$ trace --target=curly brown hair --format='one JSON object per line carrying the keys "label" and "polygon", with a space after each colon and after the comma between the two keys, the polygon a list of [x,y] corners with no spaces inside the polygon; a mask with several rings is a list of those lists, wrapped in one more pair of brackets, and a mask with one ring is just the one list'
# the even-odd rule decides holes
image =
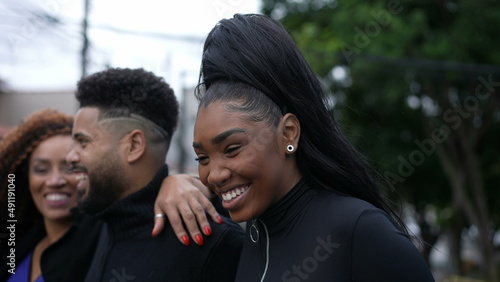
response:
{"label": "curly brown hair", "polygon": [[37,221],[42,220],[42,216],[35,206],[29,190],[28,171],[29,160],[32,153],[40,143],[49,138],[56,135],[70,135],[73,124],[73,117],[53,109],[47,109],[33,113],[29,116],[18,126],[5,135],[0,141],[0,208],[0,217],[2,222],[6,222],[8,214],[8,179],[9,174],[14,174],[15,194],[15,218],[17,219],[16,230],[16,241],[21,240],[29,228]]}

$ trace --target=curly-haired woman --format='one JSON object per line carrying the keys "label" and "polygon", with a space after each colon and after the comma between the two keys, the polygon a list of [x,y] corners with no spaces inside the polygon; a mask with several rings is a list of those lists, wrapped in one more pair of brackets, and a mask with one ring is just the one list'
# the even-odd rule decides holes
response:
{"label": "curly-haired woman", "polygon": [[[0,176],[1,180],[0,199],[2,207],[7,207],[10,200],[15,199],[15,205],[10,212],[5,208],[1,209],[2,222],[7,222],[8,211],[15,216],[15,239],[8,246],[2,241],[2,258],[11,257],[2,267],[1,277],[10,276],[7,281],[50,281],[83,278],[88,268],[102,223],[87,217],[79,216],[71,212],[77,206],[77,185],[79,181],[70,166],[66,161],[66,156],[72,145],[71,131],[73,122],[73,117],[51,109],[33,113],[20,125],[5,136],[0,143]],[[8,180],[11,180],[11,195],[8,199]]]}

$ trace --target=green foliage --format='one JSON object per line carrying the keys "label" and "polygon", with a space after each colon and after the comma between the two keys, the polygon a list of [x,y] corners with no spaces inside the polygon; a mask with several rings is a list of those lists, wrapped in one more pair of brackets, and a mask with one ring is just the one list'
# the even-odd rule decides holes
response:
{"label": "green foliage", "polygon": [[[281,21],[291,34],[316,72],[326,81],[337,102],[334,109],[340,122],[352,141],[372,160],[382,174],[389,172],[401,176],[397,169],[402,163],[401,158],[408,160],[413,152],[421,150],[416,143],[431,139],[429,132],[446,124],[443,120],[443,113],[453,105],[447,102],[451,88],[457,93],[457,104],[463,103],[465,97],[474,95],[474,89],[480,84],[478,77],[493,74],[493,81],[500,82],[499,69],[493,66],[500,66],[500,39],[498,35],[500,24],[500,2],[490,0],[423,1],[395,0],[352,0],[348,1],[318,0],[307,1],[263,0],[263,12]],[[414,171],[386,191],[391,195],[401,196],[417,206],[433,205],[444,211],[451,205],[452,194],[442,166],[435,151],[427,155],[421,164],[414,166]],[[482,174],[491,212],[497,215],[492,218],[499,225],[500,190],[493,187],[500,177],[500,163],[497,151],[500,133],[500,123],[498,103],[490,107],[483,102],[480,106],[479,119],[486,119],[486,115],[496,116],[486,126],[491,127],[479,143],[482,148],[476,148],[480,158]],[[332,79],[331,72],[335,66],[344,66],[348,71],[349,82]],[[467,134],[469,127],[474,130],[472,117],[463,120],[462,130]],[[416,107],[409,107],[410,98],[419,103]]]}

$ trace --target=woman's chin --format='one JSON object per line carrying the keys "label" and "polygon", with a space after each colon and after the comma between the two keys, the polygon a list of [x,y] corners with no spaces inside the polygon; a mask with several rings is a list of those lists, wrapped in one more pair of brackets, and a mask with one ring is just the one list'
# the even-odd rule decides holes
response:
{"label": "woman's chin", "polygon": [[234,222],[239,223],[245,222],[250,220],[254,218],[250,215],[242,214],[242,212],[233,212],[229,211],[229,214],[231,218]]}

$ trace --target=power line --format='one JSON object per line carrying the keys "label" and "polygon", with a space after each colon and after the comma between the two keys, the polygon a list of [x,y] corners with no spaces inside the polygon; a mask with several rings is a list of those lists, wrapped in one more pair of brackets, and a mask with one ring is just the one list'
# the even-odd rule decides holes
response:
{"label": "power line", "polygon": [[[109,31],[111,32],[144,37],[149,37],[167,40],[175,40],[189,42],[198,44],[203,42],[205,40],[205,36],[187,35],[172,34],[166,33],[148,31],[132,30],[125,29],[110,25],[100,24],[88,23],[88,29],[97,29]],[[69,18],[59,17],[59,21],[64,24],[81,25],[81,23]]]}
{"label": "power line", "polygon": [[96,28],[104,30],[107,30],[112,32],[125,34],[139,36],[151,37],[156,38],[170,40],[176,40],[189,42],[196,43],[202,43],[205,38],[204,37],[185,35],[181,35],[169,34],[157,32],[141,31],[127,30],[119,28],[113,26],[103,25],[91,25],[92,28]]}
{"label": "power line", "polygon": [[87,75],[88,57],[88,51],[90,43],[89,44],[88,33],[88,19],[90,7],[90,0],[84,0],[84,17],[82,23],[82,33],[83,41],[81,53],[81,75],[82,77],[86,75]]}

